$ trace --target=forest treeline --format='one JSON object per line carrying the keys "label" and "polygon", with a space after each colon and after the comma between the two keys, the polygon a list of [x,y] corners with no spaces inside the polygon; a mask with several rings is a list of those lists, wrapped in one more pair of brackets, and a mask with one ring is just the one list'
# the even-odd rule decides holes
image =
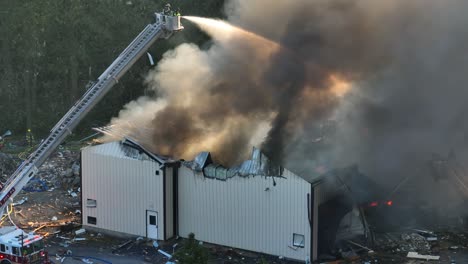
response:
{"label": "forest treeline", "polygon": [[[22,1],[0,1],[0,134],[9,128],[16,135],[22,135],[29,128],[40,137],[45,135],[50,129],[68,110],[84,92],[88,83],[95,80],[142,29],[147,24],[153,22],[153,13],[162,9],[165,3],[169,2],[174,8],[179,7],[183,14],[211,17],[222,17],[223,0],[173,0],[169,1],[153,0],[26,0]],[[90,127],[106,125],[111,117],[116,115],[124,104],[144,94],[145,90],[143,80],[150,66],[146,59],[142,57],[102,101],[92,110],[75,131],[77,135],[90,133]],[[192,25],[185,23],[186,30],[167,40],[157,42],[149,51],[159,60],[164,52],[184,42],[205,43],[209,39]]]}

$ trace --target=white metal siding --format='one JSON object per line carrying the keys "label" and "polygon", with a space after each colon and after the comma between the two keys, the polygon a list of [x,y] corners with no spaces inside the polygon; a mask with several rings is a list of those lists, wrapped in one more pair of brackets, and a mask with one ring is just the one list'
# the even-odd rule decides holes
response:
{"label": "white metal siding", "polygon": [[[156,176],[155,171],[159,169],[159,164],[153,161],[128,158],[119,153],[119,142],[112,142],[100,146],[83,149],[82,154],[82,188],[83,210],[83,225],[140,236],[146,236],[146,210],[158,211],[158,238],[163,238],[163,226],[162,222],[163,212],[163,199],[162,171]],[[87,198],[97,200],[97,208],[87,208],[86,203]],[[87,224],[87,216],[97,217],[97,225]]]}
{"label": "white metal siding", "polygon": [[[179,236],[186,237],[193,231],[197,240],[238,248],[282,256],[303,261],[310,256],[310,244],[311,230],[308,217],[307,196],[311,189],[310,183],[286,170],[284,179],[276,178],[276,186],[274,186],[271,177],[267,178],[258,176],[246,178],[236,177],[223,181],[206,178],[201,175],[197,175],[187,167],[183,166],[179,169]],[[305,235],[305,247],[294,250],[288,246],[292,246],[293,233]]]}

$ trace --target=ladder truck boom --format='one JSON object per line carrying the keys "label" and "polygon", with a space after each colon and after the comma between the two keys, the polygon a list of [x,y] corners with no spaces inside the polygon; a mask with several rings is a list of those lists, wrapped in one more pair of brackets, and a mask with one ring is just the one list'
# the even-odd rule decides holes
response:
{"label": "ladder truck boom", "polygon": [[175,32],[182,30],[183,28],[180,22],[180,16],[169,16],[155,12],[156,22],[148,25],[143,30],[113,62],[99,77],[95,82],[51,130],[47,138],[41,142],[39,146],[18,168],[10,177],[2,187],[0,194],[0,215],[3,215],[7,206],[37,172],[38,169],[71,132],[84,117],[104,96],[119,80],[129,69],[147,50],[157,39],[168,38]]}

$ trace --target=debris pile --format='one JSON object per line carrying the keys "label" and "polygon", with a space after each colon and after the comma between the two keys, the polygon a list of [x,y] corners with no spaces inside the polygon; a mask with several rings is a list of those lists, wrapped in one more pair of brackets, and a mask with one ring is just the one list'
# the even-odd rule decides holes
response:
{"label": "debris pile", "polygon": [[117,244],[112,246],[112,253],[117,255],[136,256],[143,256],[145,260],[151,263],[164,263],[162,262],[157,262],[164,260],[160,254],[157,254],[158,249],[163,249],[169,252],[172,252],[172,248],[166,243],[160,246],[158,242],[155,246],[153,241],[142,237],[137,237],[136,239],[132,239],[121,241]]}
{"label": "debris pile", "polygon": [[30,193],[24,192],[17,196],[11,215],[13,222],[18,226],[27,230],[34,230],[45,235],[53,234],[57,231],[61,230],[62,227],[69,225],[77,225],[80,221],[81,207],[79,197],[70,197],[67,192],[58,190],[53,191],[41,192],[32,192]]}
{"label": "debris pile", "polygon": [[431,245],[429,241],[423,236],[417,233],[405,233],[401,234],[387,233],[376,238],[376,247],[380,250],[387,252],[396,253],[401,253],[406,254],[407,252],[414,251],[420,253],[431,253]]}
{"label": "debris pile", "polygon": [[61,188],[67,190],[71,188],[76,188],[80,187],[80,173],[79,152],[74,152],[67,150],[59,151],[52,155],[40,168],[39,172],[36,174],[35,179],[40,182],[45,183],[49,188]]}
{"label": "debris pile", "polygon": [[364,255],[360,255],[360,260],[371,261],[377,261],[380,263],[422,263],[421,261],[436,261],[436,263],[468,263],[468,233],[461,230],[448,230],[429,231],[417,229],[411,229],[410,231],[406,230],[399,233],[383,233],[375,234],[375,241],[374,246],[375,252],[374,256]]}
{"label": "debris pile", "polygon": [[[30,182],[25,189],[27,191],[44,191],[57,188],[61,188],[67,190],[71,188],[76,188],[80,187],[80,171],[79,152],[75,152],[68,150],[56,151],[40,168],[39,171]],[[5,182],[18,167],[21,162],[21,160],[16,156],[0,152],[0,181]]]}
{"label": "debris pile", "polygon": [[34,230],[39,233],[46,236],[59,233],[78,226],[81,220],[80,185],[80,165],[78,159],[80,153],[67,150],[61,150],[56,152],[40,167],[39,171],[31,181],[23,188],[23,192],[16,196],[12,204],[11,217],[15,225],[26,230]]}
{"label": "debris pile", "polygon": [[2,182],[5,182],[8,176],[12,174],[16,169],[19,163],[19,159],[18,159],[11,155],[4,153],[0,152],[0,177]]}

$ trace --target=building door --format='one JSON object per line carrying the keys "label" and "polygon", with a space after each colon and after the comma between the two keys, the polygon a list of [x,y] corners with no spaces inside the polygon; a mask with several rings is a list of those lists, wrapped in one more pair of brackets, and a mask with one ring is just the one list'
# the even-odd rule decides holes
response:
{"label": "building door", "polygon": [[147,237],[151,239],[158,239],[157,235],[158,233],[158,221],[157,212],[153,211],[147,211],[147,217],[146,215],[147,223]]}

